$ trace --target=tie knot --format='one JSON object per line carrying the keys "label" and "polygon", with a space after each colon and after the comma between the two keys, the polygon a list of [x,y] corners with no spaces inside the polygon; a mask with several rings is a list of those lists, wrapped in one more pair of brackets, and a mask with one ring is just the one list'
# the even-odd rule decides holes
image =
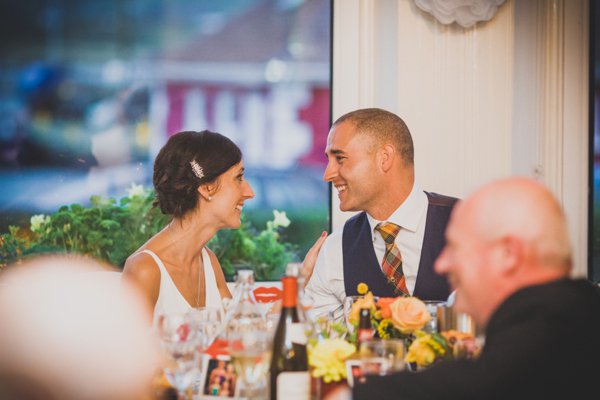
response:
{"label": "tie knot", "polygon": [[399,225],[392,223],[386,222],[384,223],[380,223],[376,225],[375,229],[379,231],[381,235],[385,242],[389,245],[393,244],[398,233],[400,229]]}

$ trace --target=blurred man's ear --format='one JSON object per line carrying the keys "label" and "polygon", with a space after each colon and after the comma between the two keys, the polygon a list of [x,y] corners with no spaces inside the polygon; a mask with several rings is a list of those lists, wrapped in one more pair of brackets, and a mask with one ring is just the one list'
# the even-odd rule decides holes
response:
{"label": "blurred man's ear", "polygon": [[511,275],[518,271],[520,265],[522,265],[525,255],[524,242],[517,237],[511,235],[507,235],[498,240],[498,256],[500,259],[499,265],[501,266],[503,274]]}

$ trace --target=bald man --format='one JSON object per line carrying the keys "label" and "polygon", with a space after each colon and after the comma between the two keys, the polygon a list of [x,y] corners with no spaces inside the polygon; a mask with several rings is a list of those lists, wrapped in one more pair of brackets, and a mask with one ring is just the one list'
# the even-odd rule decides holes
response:
{"label": "bald man", "polygon": [[445,399],[537,399],[598,398],[597,380],[600,375],[600,347],[597,342],[600,337],[600,296],[591,282],[567,278],[573,265],[565,218],[560,205],[548,189],[536,182],[525,178],[511,178],[486,185],[454,208],[446,234],[447,244],[435,264],[436,271],[446,275],[456,292],[455,309],[468,313],[480,324],[486,326],[484,348],[477,360],[463,360],[441,363],[419,373],[404,371],[394,375],[368,377],[365,383],[355,385],[353,393],[355,400],[368,399]]}

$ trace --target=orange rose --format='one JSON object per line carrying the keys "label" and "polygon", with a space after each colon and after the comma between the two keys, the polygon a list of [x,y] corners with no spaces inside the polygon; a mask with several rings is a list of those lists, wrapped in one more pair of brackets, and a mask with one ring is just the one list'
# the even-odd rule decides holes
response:
{"label": "orange rose", "polygon": [[421,329],[431,318],[430,314],[422,301],[415,297],[399,297],[390,305],[391,315],[393,325],[403,333],[412,333],[414,330]]}
{"label": "orange rose", "polygon": [[392,297],[382,297],[384,298],[379,298],[377,302],[377,306],[380,310],[382,320],[383,319],[387,319],[392,317],[392,313],[390,307],[390,305],[398,298]]}

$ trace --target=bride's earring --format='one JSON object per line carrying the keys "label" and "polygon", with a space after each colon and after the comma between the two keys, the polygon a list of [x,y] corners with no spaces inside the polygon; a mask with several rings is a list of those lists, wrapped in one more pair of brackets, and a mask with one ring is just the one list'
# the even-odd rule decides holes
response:
{"label": "bride's earring", "polygon": [[210,196],[206,199],[209,201],[212,201],[212,196]]}

